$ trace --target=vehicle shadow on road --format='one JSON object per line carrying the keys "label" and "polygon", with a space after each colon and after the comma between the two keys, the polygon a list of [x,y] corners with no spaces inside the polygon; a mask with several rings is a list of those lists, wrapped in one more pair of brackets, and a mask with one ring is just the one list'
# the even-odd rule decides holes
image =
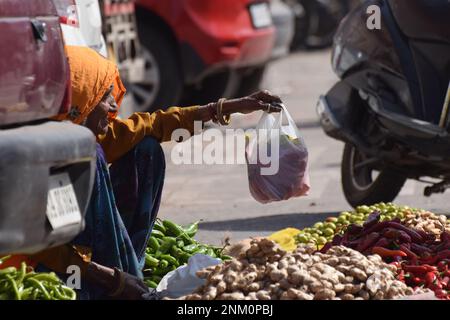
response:
{"label": "vehicle shadow on road", "polygon": [[278,215],[263,216],[255,218],[238,219],[217,221],[203,222],[199,224],[199,229],[207,231],[275,231],[289,227],[301,229],[312,226],[316,222],[325,220],[327,217],[338,216],[339,212],[324,212],[322,213],[309,213],[307,214],[297,213]]}
{"label": "vehicle shadow on road", "polygon": [[[321,213],[297,213],[278,215],[265,216],[254,218],[238,219],[217,221],[201,222],[199,225],[199,229],[206,231],[268,231],[268,232],[281,230],[290,227],[300,229],[313,226],[316,222],[323,221],[329,217],[337,217],[340,212],[325,212]],[[450,219],[450,215],[446,217]]]}

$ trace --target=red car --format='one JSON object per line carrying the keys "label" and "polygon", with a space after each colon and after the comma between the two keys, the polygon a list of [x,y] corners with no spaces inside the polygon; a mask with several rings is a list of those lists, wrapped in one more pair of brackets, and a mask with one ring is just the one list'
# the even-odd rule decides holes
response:
{"label": "red car", "polygon": [[136,12],[139,36],[146,59],[146,81],[138,85],[132,85],[131,89],[140,110],[149,110],[165,107],[182,102],[187,104],[200,103],[217,99],[223,96],[228,97],[247,93],[257,88],[261,79],[265,64],[270,58],[275,39],[275,32],[272,22],[268,1],[241,0],[217,1],[183,0],[136,0]]}
{"label": "red car", "polygon": [[50,121],[48,118],[69,110],[70,104],[70,77],[68,61],[65,55],[63,39],[56,10],[51,0],[9,0],[0,2],[0,110],[0,256],[9,253],[33,253],[48,247],[67,242],[76,236],[84,227],[84,217],[92,188],[95,171],[95,138],[87,128],[69,123]]}

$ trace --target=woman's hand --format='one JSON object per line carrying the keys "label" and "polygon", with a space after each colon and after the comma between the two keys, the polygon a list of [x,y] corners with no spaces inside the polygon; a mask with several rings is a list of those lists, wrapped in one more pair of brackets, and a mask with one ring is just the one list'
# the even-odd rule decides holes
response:
{"label": "woman's hand", "polygon": [[223,103],[223,114],[228,115],[226,114],[240,113],[247,114],[256,111],[260,110],[268,112],[279,112],[283,109],[277,104],[283,103],[282,102],[279,96],[273,95],[268,91],[264,90],[255,93],[249,96],[244,97],[235,99],[227,100]]}
{"label": "woman's hand", "polygon": [[128,300],[137,300],[146,299],[145,295],[149,293],[150,291],[143,281],[137,277],[119,270],[120,269],[114,268],[114,269],[100,265],[94,262],[89,262],[83,276],[87,281],[104,289],[110,298]]}
{"label": "woman's hand", "polygon": [[114,268],[115,286],[114,293],[110,294],[111,299],[112,298],[124,300],[142,300],[146,299],[145,295],[149,294],[150,290],[145,284],[142,280],[137,277]]}
{"label": "woman's hand", "polygon": [[[248,96],[240,98],[227,100],[222,104],[222,115],[230,115],[234,113],[240,113],[247,114],[255,111],[262,110],[268,112],[280,112],[282,109],[279,104],[283,102],[281,100],[278,96],[272,95],[269,91],[266,90],[260,91]],[[206,122],[214,119],[214,118],[217,113],[218,102],[214,102],[200,107],[195,120],[199,120]]]}

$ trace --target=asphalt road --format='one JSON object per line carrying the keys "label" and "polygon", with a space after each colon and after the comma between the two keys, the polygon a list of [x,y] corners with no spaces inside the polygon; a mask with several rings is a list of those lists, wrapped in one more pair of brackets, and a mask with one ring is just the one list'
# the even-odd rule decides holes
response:
{"label": "asphalt road", "polygon": [[[166,179],[159,216],[163,218],[168,218],[182,224],[202,219],[197,239],[212,244],[219,244],[228,236],[233,241],[254,236],[263,236],[286,227],[304,227],[328,216],[349,209],[342,192],[340,178],[340,162],[343,144],[326,136],[318,124],[315,107],[319,95],[326,92],[337,80],[330,67],[330,51],[322,51],[311,53],[298,53],[272,63],[269,68],[264,81],[264,87],[281,96],[290,112],[300,128],[309,149],[309,157],[311,188],[310,196],[264,205],[260,204],[251,197],[248,189],[247,170],[245,165],[176,165],[172,162],[171,154],[174,143],[164,143],[167,164]],[[450,209],[447,195],[435,195],[429,198],[422,197],[424,185],[418,182],[408,181],[395,203],[429,209],[438,213],[448,213]],[[233,128],[253,128],[259,120],[260,114],[233,117]]]}

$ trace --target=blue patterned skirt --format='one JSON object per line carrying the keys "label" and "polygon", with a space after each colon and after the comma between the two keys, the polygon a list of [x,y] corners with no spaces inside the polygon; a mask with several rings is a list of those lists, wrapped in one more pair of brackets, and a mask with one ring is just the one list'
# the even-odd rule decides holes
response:
{"label": "blue patterned skirt", "polygon": [[[132,150],[108,167],[102,148],[97,143],[97,155],[95,183],[86,215],[86,229],[73,240],[71,244],[89,247],[92,251],[92,261],[104,266],[112,268],[116,267],[128,273],[142,278],[142,271],[145,261],[145,248],[156,218],[160,203],[165,173],[165,160],[163,151],[158,141],[150,137],[146,137]],[[102,289],[81,280],[81,289],[77,291],[79,299],[101,299],[106,297]]]}

